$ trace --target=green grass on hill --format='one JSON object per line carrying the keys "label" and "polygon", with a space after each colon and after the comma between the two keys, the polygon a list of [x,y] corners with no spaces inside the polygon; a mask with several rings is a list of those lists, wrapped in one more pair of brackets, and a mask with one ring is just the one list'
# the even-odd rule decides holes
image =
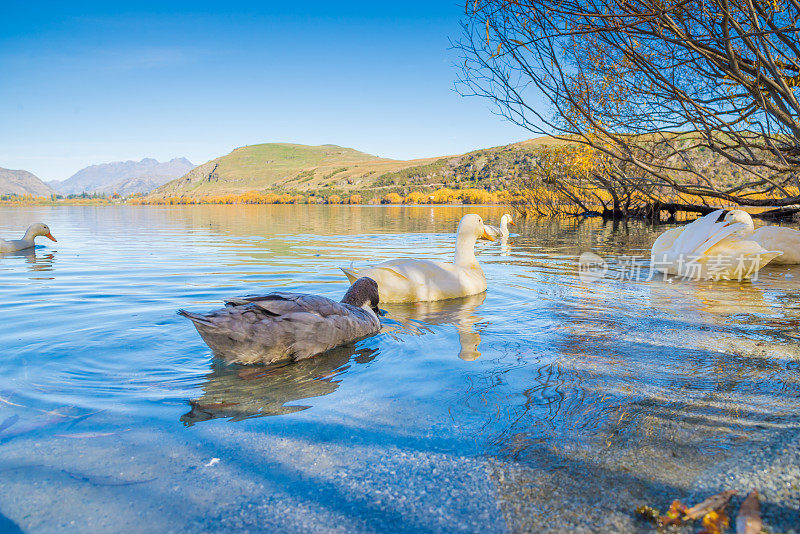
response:
{"label": "green grass on hill", "polygon": [[311,146],[277,143],[269,143],[238,148],[226,156],[218,159],[217,174],[231,181],[250,180],[266,185],[286,176],[294,175],[305,169],[334,163],[340,166],[345,164],[380,160],[380,158],[352,149],[331,145]]}
{"label": "green grass on hill", "polygon": [[409,166],[423,164],[434,159],[424,160],[400,161],[382,158],[351,149],[332,145],[311,146],[279,143],[268,143],[237,148],[229,154],[210,161],[196,168],[184,176],[153,191],[150,196],[160,197],[173,196],[206,196],[242,193],[255,190],[263,191],[267,189],[312,191],[326,187],[368,185],[377,176]]}

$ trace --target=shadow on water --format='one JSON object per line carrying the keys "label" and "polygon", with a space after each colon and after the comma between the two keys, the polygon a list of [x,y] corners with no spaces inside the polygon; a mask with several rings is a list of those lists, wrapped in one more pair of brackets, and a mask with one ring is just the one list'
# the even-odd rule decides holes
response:
{"label": "shadow on water", "polygon": [[377,356],[375,349],[348,346],[332,350],[312,358],[297,362],[266,366],[255,365],[247,366],[230,364],[218,359],[212,360],[211,371],[204,379],[202,396],[189,401],[191,410],[179,418],[187,426],[217,418],[228,418],[232,421],[239,421],[250,418],[289,414],[308,409],[309,405],[286,405],[291,402],[328,395],[338,388],[343,374],[347,372],[351,360],[356,363],[367,363]]}

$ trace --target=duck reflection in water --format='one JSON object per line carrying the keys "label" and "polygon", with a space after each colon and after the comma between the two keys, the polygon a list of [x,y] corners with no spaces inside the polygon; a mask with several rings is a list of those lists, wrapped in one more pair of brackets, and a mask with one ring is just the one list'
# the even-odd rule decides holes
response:
{"label": "duck reflection in water", "polygon": [[377,349],[346,346],[337,348],[312,358],[292,363],[265,365],[244,365],[229,364],[219,359],[215,359],[202,387],[204,392],[199,398],[188,400],[192,410],[180,417],[185,426],[217,418],[229,418],[232,422],[257,417],[289,414],[308,409],[309,405],[286,405],[291,402],[331,394],[338,388],[343,375],[348,370],[351,359],[357,363],[368,363],[377,356]]}
{"label": "duck reflection in water", "polygon": [[508,256],[510,251],[510,246],[514,243],[509,241],[509,235],[502,235],[499,241],[500,242],[501,256]]}
{"label": "duck reflection in water", "polygon": [[383,331],[392,333],[398,337],[407,334],[421,335],[430,331],[426,325],[443,325],[452,324],[457,329],[460,345],[459,358],[466,361],[472,361],[478,359],[481,355],[478,349],[481,341],[481,336],[476,324],[482,322],[483,318],[475,314],[476,310],[485,301],[486,292],[457,299],[450,299],[437,301],[382,305],[387,313]]}
{"label": "duck reflection in water", "polygon": [[0,260],[5,259],[23,258],[28,265],[29,271],[40,272],[53,271],[53,261],[55,257],[54,253],[50,252],[43,254],[36,254],[35,248],[28,248],[22,250],[4,253],[0,253]]}

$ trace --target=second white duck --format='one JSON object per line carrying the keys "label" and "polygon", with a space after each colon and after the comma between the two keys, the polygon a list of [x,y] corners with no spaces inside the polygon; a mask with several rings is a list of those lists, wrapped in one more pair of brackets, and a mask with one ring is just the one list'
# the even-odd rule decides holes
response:
{"label": "second white duck", "polygon": [[776,257],[781,255],[781,251],[765,249],[758,243],[748,237],[750,230],[745,223],[728,221],[716,222],[724,210],[717,210],[684,226],[666,231],[658,237],[651,250],[651,260],[655,270],[684,277],[698,279],[745,279],[753,277],[759,270]]}
{"label": "second white duck", "polygon": [[508,237],[509,235],[509,230],[508,225],[516,226],[510,214],[504,214],[501,218],[500,226],[485,225],[486,233],[490,236],[495,238]]}
{"label": "second white duck", "polygon": [[468,214],[463,216],[459,223],[456,236],[456,250],[453,264],[420,259],[395,259],[359,269],[340,267],[351,282],[365,276],[374,279],[378,285],[381,303],[433,301],[468,296],[484,292],[487,287],[486,278],[475,256],[474,247],[478,238],[484,238],[492,241],[495,239],[488,235],[481,217],[475,214]]}

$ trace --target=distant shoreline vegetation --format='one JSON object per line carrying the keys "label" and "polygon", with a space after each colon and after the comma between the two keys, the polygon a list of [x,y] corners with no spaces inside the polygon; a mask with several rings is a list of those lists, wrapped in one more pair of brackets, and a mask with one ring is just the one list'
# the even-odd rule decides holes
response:
{"label": "distant shoreline vegetation", "polygon": [[281,194],[253,191],[240,194],[213,195],[198,197],[170,197],[158,198],[136,195],[126,198],[116,194],[107,196],[101,194],[55,195],[48,197],[35,197],[31,195],[0,195],[0,205],[43,205],[66,204],[119,204],[142,205],[190,205],[261,204],[332,204],[337,205],[418,204],[467,205],[484,204],[511,204],[518,200],[518,194],[505,191],[491,192],[480,189],[460,189],[443,188],[428,192],[413,192],[403,195],[393,192],[380,196],[356,194],[347,195],[331,194]]}
{"label": "distant shoreline vegetation", "polygon": [[202,204],[344,204],[352,205],[369,204],[507,204],[515,202],[516,194],[505,191],[491,192],[480,189],[458,189],[442,188],[429,192],[411,192],[405,195],[393,192],[380,196],[375,196],[368,193],[347,195],[331,194],[288,194],[265,193],[254,191],[241,194],[213,195],[198,197],[167,197],[159,198],[137,197],[128,199],[128,203],[136,205],[179,205]]}
{"label": "distant shoreline vegetation", "polygon": [[96,193],[83,193],[81,194],[38,196],[27,194],[23,195],[11,194],[0,194],[0,206],[5,205],[51,205],[59,203],[68,204],[103,204],[118,203],[124,200],[117,194],[109,196]]}
{"label": "distant shoreline vegetation", "polygon": [[[598,187],[570,188],[566,193],[562,190],[554,191],[539,184],[529,183],[530,187],[512,191],[490,191],[474,188],[457,189],[441,188],[425,192],[413,191],[404,195],[394,191],[380,196],[373,191],[366,191],[361,194],[341,194],[320,191],[306,195],[295,193],[271,193],[255,191],[238,194],[212,195],[193,197],[188,196],[152,197],[138,194],[125,198],[116,193],[108,196],[97,193],[87,193],[62,196],[36,197],[29,195],[0,195],[0,205],[146,205],[169,206],[194,205],[425,205],[512,205],[521,216],[576,215],[604,215],[603,210],[606,203],[613,201],[613,192]],[[703,200],[694,197],[665,192],[657,198],[664,210],[680,212],[679,203]],[[727,202],[707,202],[707,211],[731,206]],[[755,213],[765,211],[765,207],[750,210]],[[653,198],[638,198],[642,202],[653,201]],[[577,203],[584,211],[574,212]]]}

